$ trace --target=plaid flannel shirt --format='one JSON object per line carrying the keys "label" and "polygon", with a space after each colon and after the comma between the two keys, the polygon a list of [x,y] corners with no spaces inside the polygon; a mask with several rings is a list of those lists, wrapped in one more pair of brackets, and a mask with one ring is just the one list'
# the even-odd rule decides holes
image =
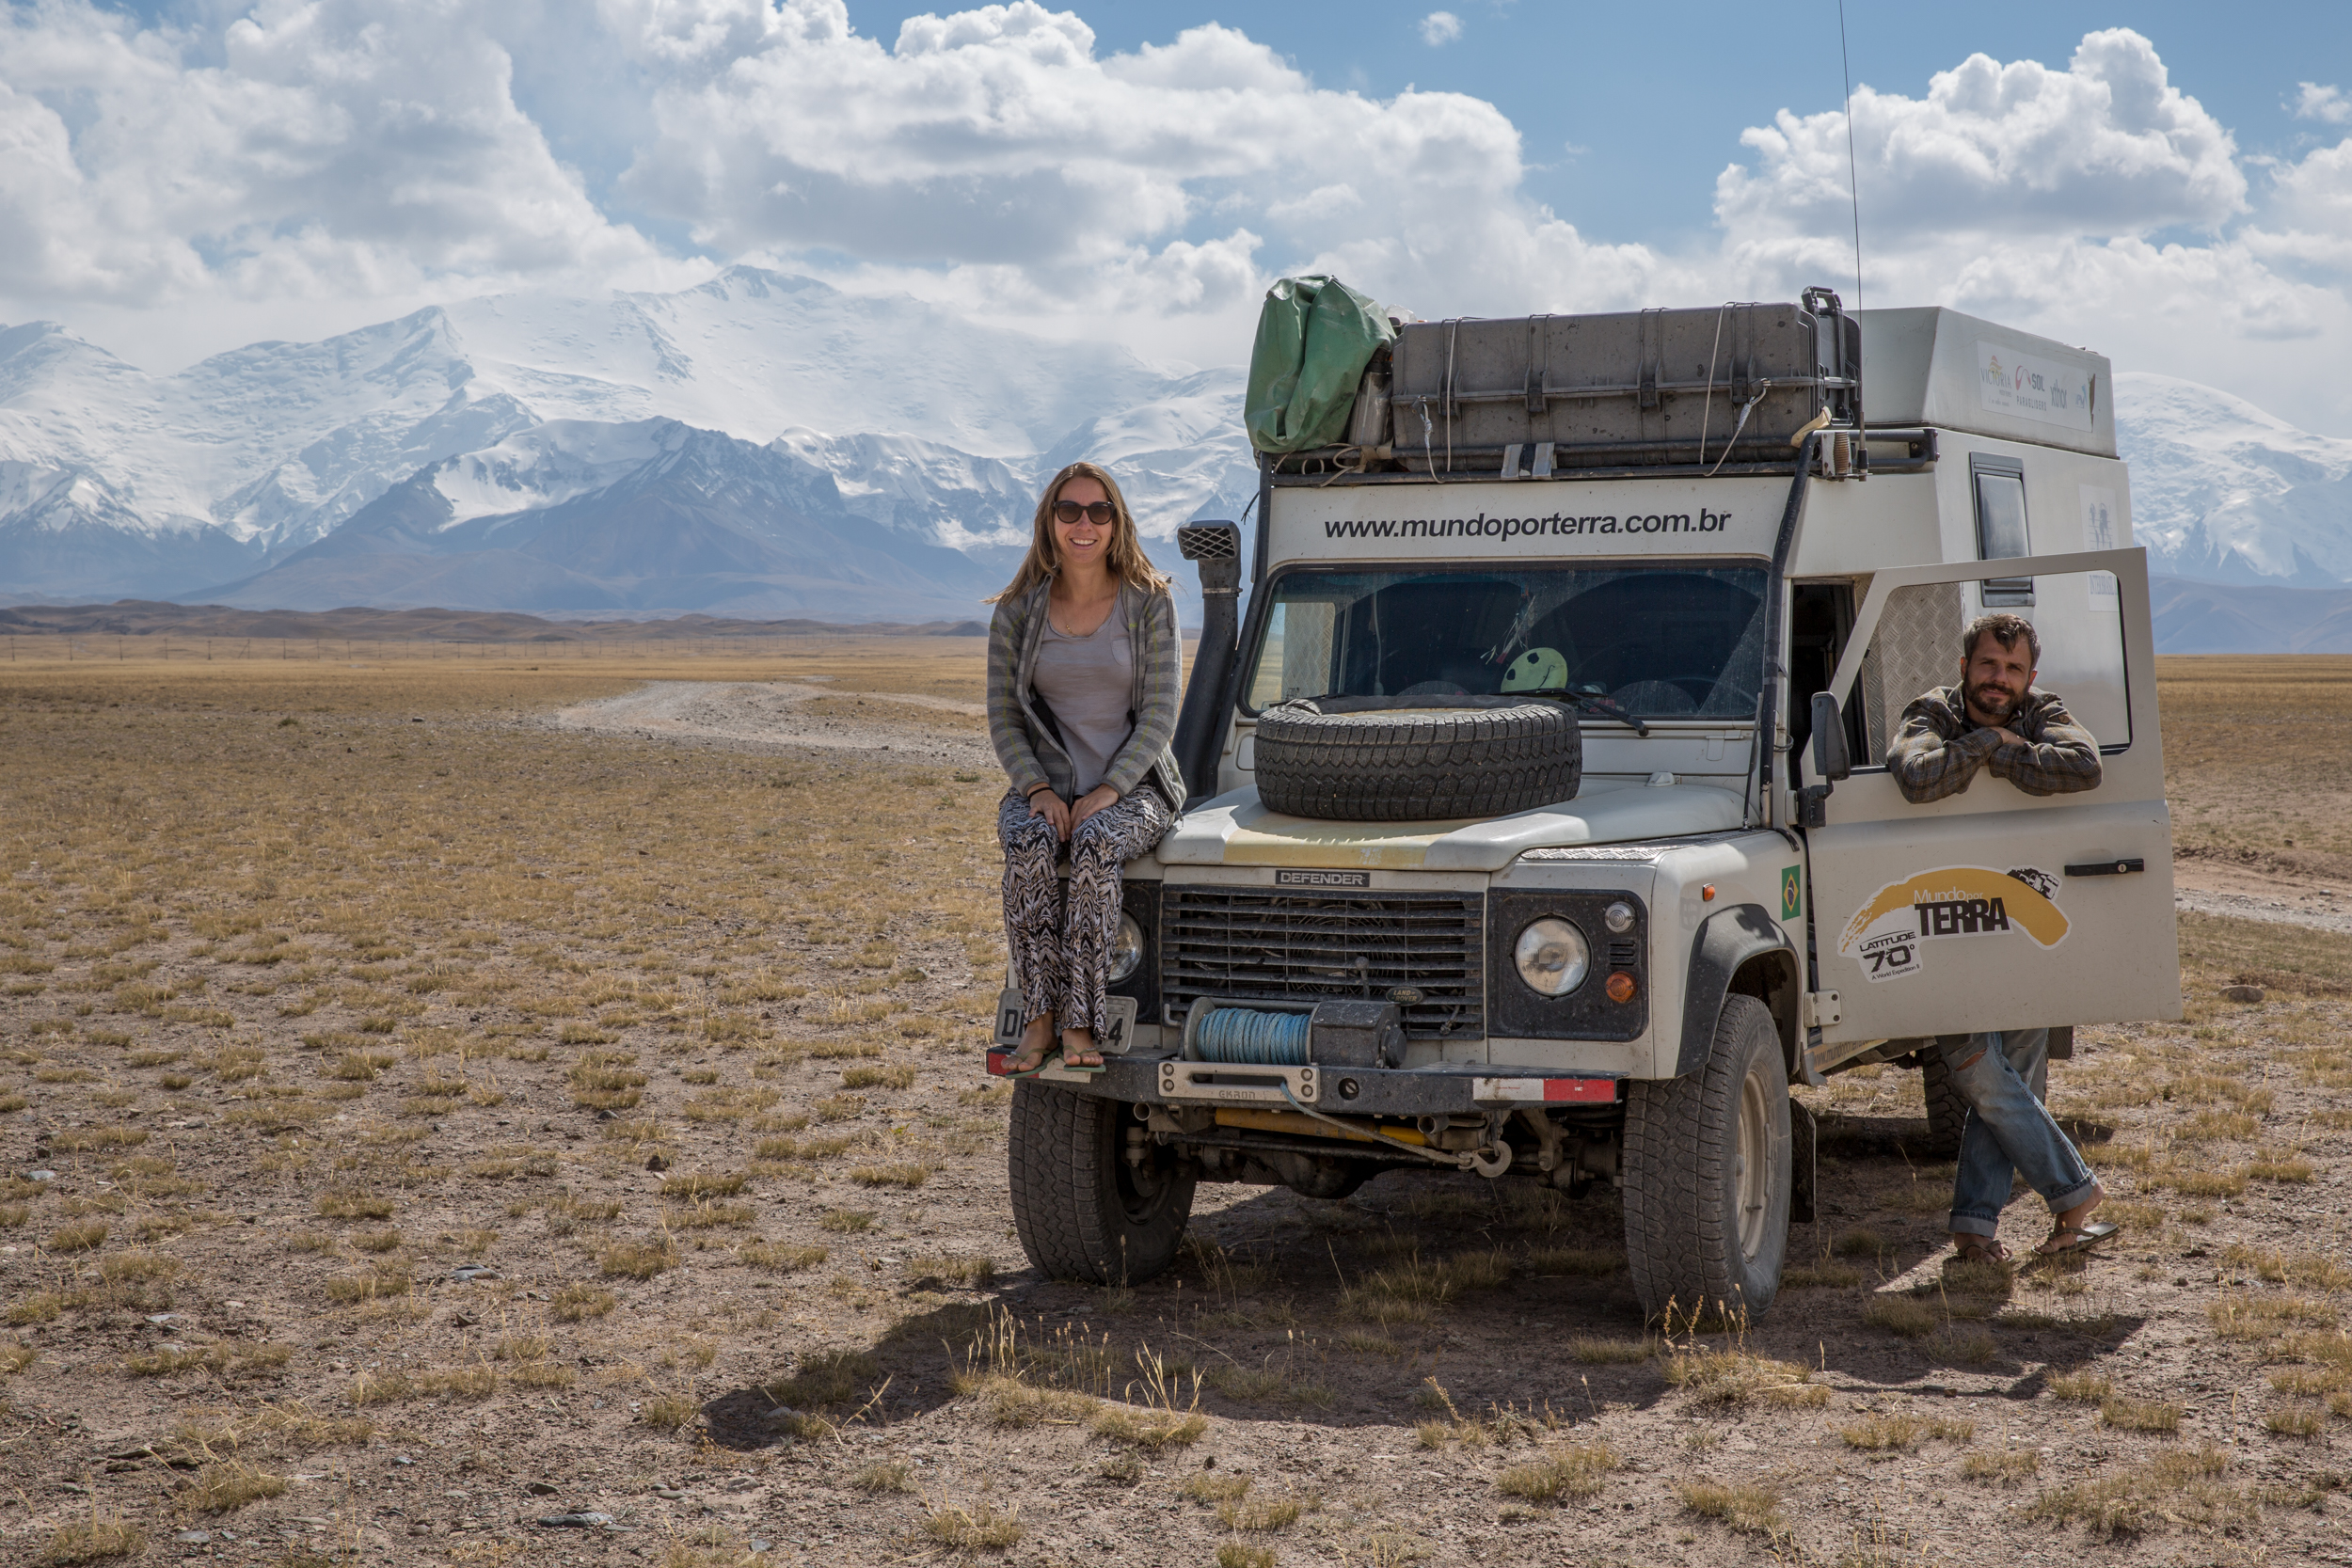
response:
{"label": "plaid flannel shirt", "polygon": [[1980,768],[2010,781],[2022,792],[2039,797],[2094,789],[2102,780],[2102,766],[2096,739],[2072,718],[2058,695],[2031,688],[2007,726],[2027,742],[2023,746],[2005,746],[1997,730],[1979,725],[1967,713],[1960,687],[1934,689],[1908,705],[1885,762],[1908,801],[1924,804],[1964,791]]}

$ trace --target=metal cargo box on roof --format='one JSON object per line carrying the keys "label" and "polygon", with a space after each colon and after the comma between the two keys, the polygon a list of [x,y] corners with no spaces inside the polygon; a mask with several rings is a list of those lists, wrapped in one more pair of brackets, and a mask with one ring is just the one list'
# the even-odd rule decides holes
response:
{"label": "metal cargo box on roof", "polygon": [[1494,468],[1494,455],[1512,446],[1546,447],[1557,467],[1629,467],[1699,461],[1729,455],[1733,463],[1788,462],[1790,438],[1824,411],[1846,423],[1858,401],[1859,334],[1828,295],[1819,300],[1616,313],[1455,320],[1405,325],[1391,352],[1392,451],[1410,469],[1443,473]]}
{"label": "metal cargo box on roof", "polygon": [[1927,426],[2116,457],[2112,369],[2106,356],[1951,310],[1933,307],[1860,310],[1853,318],[1863,325],[1863,358],[1870,397],[1867,417],[1875,426]]}

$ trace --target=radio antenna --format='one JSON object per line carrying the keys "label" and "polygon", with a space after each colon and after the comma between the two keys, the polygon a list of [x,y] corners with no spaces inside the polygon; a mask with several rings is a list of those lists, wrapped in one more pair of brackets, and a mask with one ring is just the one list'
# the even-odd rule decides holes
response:
{"label": "radio antenna", "polygon": [[1855,309],[1863,307],[1862,249],[1859,221],[1858,177],[1852,123],[1851,73],[1847,44],[1844,0],[1838,0],[1841,55],[1841,78],[1845,93],[1846,132],[1849,144],[1850,193],[1851,198],[1855,261]]}

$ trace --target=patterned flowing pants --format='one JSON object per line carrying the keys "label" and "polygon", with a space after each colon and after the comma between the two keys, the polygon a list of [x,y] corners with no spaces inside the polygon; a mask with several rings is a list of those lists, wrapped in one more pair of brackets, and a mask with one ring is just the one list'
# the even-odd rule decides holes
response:
{"label": "patterned flowing pants", "polygon": [[1024,1024],[1053,1013],[1060,1029],[1094,1029],[1104,1014],[1106,970],[1120,916],[1121,864],[1154,847],[1173,819],[1168,806],[1152,787],[1141,786],[1077,826],[1069,846],[1070,874],[1066,908],[1057,884],[1057,863],[1061,846],[1052,823],[1033,814],[1025,799],[1009,792],[999,806],[998,835],[1006,861],[1002,885],[1008,945],[1024,999]]}

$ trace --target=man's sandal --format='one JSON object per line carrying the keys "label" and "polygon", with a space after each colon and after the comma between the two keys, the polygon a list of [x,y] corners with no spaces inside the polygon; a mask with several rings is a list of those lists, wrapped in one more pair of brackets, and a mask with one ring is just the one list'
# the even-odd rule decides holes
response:
{"label": "man's sandal", "polygon": [[1954,1261],[1963,1264],[1987,1263],[1996,1265],[2006,1265],[2010,1259],[2011,1254],[1994,1238],[1982,1238],[1956,1243]]}
{"label": "man's sandal", "polygon": [[2034,1251],[2038,1259],[2051,1259],[2088,1252],[2120,1233],[2121,1226],[2112,1223],[2092,1222],[2078,1226],[2056,1225],[2043,1243]]}

